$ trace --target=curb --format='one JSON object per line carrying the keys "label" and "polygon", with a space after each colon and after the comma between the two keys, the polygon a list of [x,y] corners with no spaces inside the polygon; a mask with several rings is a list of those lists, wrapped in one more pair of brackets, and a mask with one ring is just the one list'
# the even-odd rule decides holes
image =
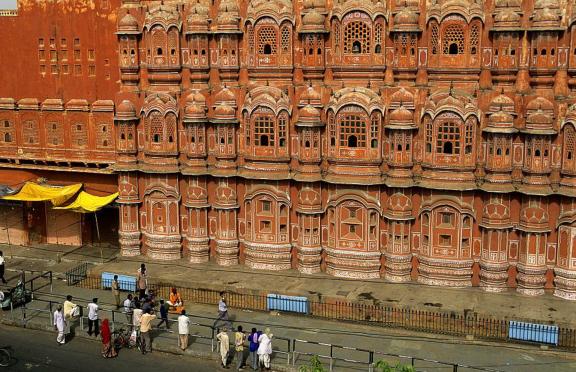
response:
{"label": "curb", "polygon": [[[199,351],[188,349],[183,352],[176,346],[172,346],[165,342],[154,341],[152,350],[158,352],[195,358],[214,361],[216,362],[220,361],[220,357],[216,353]],[[9,326],[54,333],[54,331],[52,327],[34,322],[28,322],[24,327],[21,321],[2,318],[0,320],[0,324]],[[283,365],[277,365],[271,362],[271,367],[272,371],[287,372],[295,372],[299,370],[294,367]],[[92,342],[99,343],[99,338],[96,338],[88,336],[85,331],[75,331],[74,338],[79,338]]]}

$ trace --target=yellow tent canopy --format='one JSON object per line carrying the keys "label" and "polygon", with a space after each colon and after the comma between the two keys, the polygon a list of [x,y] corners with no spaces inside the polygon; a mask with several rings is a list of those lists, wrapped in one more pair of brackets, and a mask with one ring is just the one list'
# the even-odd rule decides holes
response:
{"label": "yellow tent canopy", "polygon": [[1,197],[5,200],[26,201],[50,201],[54,206],[58,206],[64,203],[76,194],[82,186],[82,184],[74,184],[67,186],[59,187],[39,185],[32,182],[26,182],[19,192],[15,194]]}
{"label": "yellow tent canopy", "polygon": [[54,207],[54,209],[61,209],[70,210],[81,213],[86,213],[95,212],[114,201],[118,197],[118,193],[116,193],[106,196],[101,197],[89,194],[89,193],[82,191],[73,202],[66,206],[60,207]]}

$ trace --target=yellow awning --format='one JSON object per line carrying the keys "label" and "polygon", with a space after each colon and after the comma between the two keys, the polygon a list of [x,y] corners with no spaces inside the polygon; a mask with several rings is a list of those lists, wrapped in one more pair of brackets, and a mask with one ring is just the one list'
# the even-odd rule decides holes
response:
{"label": "yellow awning", "polygon": [[75,184],[61,187],[40,185],[30,182],[26,182],[19,192],[15,194],[1,197],[5,200],[28,201],[50,201],[55,206],[63,204],[77,193],[83,185],[81,184]]}
{"label": "yellow awning", "polygon": [[60,207],[54,207],[54,209],[62,209],[71,210],[75,212],[84,213],[96,212],[106,205],[107,205],[114,201],[118,197],[118,193],[116,193],[106,196],[101,197],[89,194],[89,193],[82,191],[73,202],[66,206]]}

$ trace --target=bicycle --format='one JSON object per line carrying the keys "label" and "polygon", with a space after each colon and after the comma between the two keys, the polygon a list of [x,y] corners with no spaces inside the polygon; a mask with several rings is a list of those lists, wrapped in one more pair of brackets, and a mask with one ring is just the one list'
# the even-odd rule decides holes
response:
{"label": "bicycle", "polygon": [[0,367],[7,367],[11,364],[12,358],[12,349],[9,345],[5,347],[1,347],[0,350]]}
{"label": "bicycle", "polygon": [[118,351],[122,348],[126,348],[131,349],[129,348],[137,347],[141,351],[141,345],[140,338],[137,336],[135,341],[130,341],[131,332],[122,328],[114,331],[113,334],[113,340],[114,346]]}

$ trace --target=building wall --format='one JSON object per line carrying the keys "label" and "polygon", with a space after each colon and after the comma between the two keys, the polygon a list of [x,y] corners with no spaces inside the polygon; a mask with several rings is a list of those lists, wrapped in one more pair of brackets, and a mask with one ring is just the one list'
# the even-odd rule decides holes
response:
{"label": "building wall", "polygon": [[[71,14],[71,19],[95,18],[94,34],[103,39],[96,52],[96,69],[109,55],[110,78],[118,74],[119,87],[107,82],[106,75],[93,78],[97,87],[65,87],[65,98],[50,90],[47,94],[33,89],[23,95],[13,86],[6,87],[2,113],[17,133],[22,129],[22,117],[32,104],[21,98],[36,97],[40,123],[55,123],[54,114],[66,124],[61,128],[43,124],[47,143],[61,132],[72,138],[73,123],[104,110],[102,122],[112,120],[109,99],[114,100],[114,135],[115,159],[88,142],[84,163],[117,175],[120,198],[119,244],[123,255],[146,255],[158,260],[186,259],[199,264],[213,257],[220,265],[244,264],[252,268],[278,270],[294,268],[306,273],[324,271],[332,275],[362,279],[381,277],[399,282],[415,280],[428,285],[479,286],[488,291],[504,291],[511,284],[524,294],[537,295],[553,287],[557,296],[576,299],[576,209],[573,203],[576,182],[576,140],[574,4],[560,0],[512,2],[321,1],[166,1],[124,0],[119,4],[111,3],[106,21],[99,10]],[[16,138],[1,157],[15,166],[27,159],[26,145]],[[39,49],[37,27],[22,19]],[[54,158],[48,145],[32,162]],[[65,140],[61,148],[73,157],[72,141]],[[71,164],[78,175],[91,168]],[[4,129],[4,138],[12,139],[10,124]],[[46,163],[58,170],[65,164]]]}

